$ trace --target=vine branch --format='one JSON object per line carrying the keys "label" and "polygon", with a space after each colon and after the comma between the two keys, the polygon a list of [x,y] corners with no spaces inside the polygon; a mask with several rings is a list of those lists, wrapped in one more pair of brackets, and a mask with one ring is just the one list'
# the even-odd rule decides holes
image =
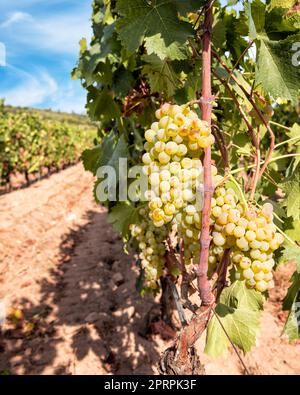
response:
{"label": "vine branch", "polygon": [[[237,85],[243,92],[247,97],[253,107],[259,118],[266,128],[269,134],[270,138],[270,147],[267,154],[263,165],[260,170],[259,177],[260,178],[266,169],[271,158],[275,145],[275,136],[273,131],[271,127],[270,126],[269,122],[267,122],[254,100],[251,92],[250,94],[232,73],[231,77],[233,80]],[[231,71],[228,66],[224,63],[218,54],[214,51],[212,51],[213,55],[230,75],[231,72]]]}
{"label": "vine branch", "polygon": [[[210,221],[211,201],[214,189],[213,188],[211,170],[211,147],[207,147],[204,151],[204,158],[203,162],[204,174],[204,198],[202,214],[202,219],[200,241],[200,256],[199,263],[195,269],[197,277],[197,281],[199,293],[202,305],[207,306],[211,304],[214,298],[211,290],[211,286],[207,276],[208,266],[209,247],[211,242],[210,229]],[[201,104],[202,114],[202,119],[211,125],[212,103],[211,80],[211,49],[212,27],[213,18],[212,9],[212,2],[209,2],[205,10],[204,29],[204,33],[202,37],[203,50],[202,57],[202,100]]]}
{"label": "vine branch", "polygon": [[231,89],[227,80],[222,79],[216,72],[213,72],[214,76],[222,83],[232,99],[236,106],[244,121],[246,125],[253,144],[255,148],[255,158],[256,170],[254,171],[252,183],[252,192],[254,189],[253,195],[250,199],[250,203],[253,198],[257,183],[259,179],[260,169],[260,155],[259,136],[255,134],[255,130],[249,121],[245,113],[233,91]]}

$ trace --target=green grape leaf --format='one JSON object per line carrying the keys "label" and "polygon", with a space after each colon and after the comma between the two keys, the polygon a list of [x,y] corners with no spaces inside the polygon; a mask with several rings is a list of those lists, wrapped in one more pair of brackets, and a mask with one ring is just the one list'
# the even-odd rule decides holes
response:
{"label": "green grape leaf", "polygon": [[153,36],[145,38],[145,46],[147,50],[148,55],[155,54],[161,59],[169,58],[171,60],[176,60],[174,59],[181,60],[186,59],[187,57],[186,47],[180,46],[176,43],[172,43],[167,47],[163,39],[162,38],[160,33]]}
{"label": "green grape leaf", "polygon": [[263,31],[265,24],[265,4],[263,3],[259,0],[255,0],[250,3],[248,3],[248,7],[246,11],[248,17],[249,33],[249,37],[252,41],[253,40],[257,38],[257,34]]}
{"label": "green grape leaf", "polygon": [[285,193],[285,198],[282,203],[282,206],[287,207],[287,217],[291,216],[295,220],[300,220],[300,172],[292,174],[294,175],[279,185]]}
{"label": "green grape leaf", "polygon": [[261,312],[263,305],[263,299],[260,293],[254,290],[247,289],[244,282],[237,281],[224,290],[221,295],[220,301],[215,310],[215,314],[211,320],[208,326],[205,352],[209,355],[215,357],[220,356],[226,353],[230,344],[227,334],[232,342],[244,352],[249,351],[255,343],[259,328]]}
{"label": "green grape leaf", "polygon": [[151,37],[160,34],[166,51],[171,44],[174,46],[184,44],[188,37],[192,35],[193,31],[190,24],[178,19],[176,6],[173,0],[158,0],[154,2],[150,2],[145,0],[118,0],[116,10],[121,16],[116,25],[118,33],[124,47],[130,52],[136,51],[143,42],[146,37]]}
{"label": "green grape leaf", "polygon": [[215,47],[216,48],[222,48],[224,45],[226,41],[226,25],[222,17],[222,16],[218,17],[215,17],[213,27],[213,36],[212,41],[213,39],[213,44]]}
{"label": "green grape leaf", "polygon": [[129,225],[135,223],[138,218],[138,209],[134,207],[128,202],[119,203],[112,208],[108,215],[108,222],[113,225],[114,230],[121,234],[124,240],[129,240],[130,234]]}
{"label": "green grape leaf", "polygon": [[103,139],[102,146],[102,152],[99,163],[99,166],[111,166],[115,169],[117,178],[119,174],[120,158],[128,158],[128,145],[123,134],[119,138],[115,135],[113,131]]}
{"label": "green grape leaf", "polygon": [[110,120],[118,118],[122,115],[119,107],[112,95],[106,88],[100,91],[92,86],[89,88],[88,99],[88,112],[90,116],[93,120],[99,120],[103,121],[107,120],[112,121]]}
{"label": "green grape leaf", "polygon": [[128,154],[128,146],[123,134],[119,139],[113,131],[106,136],[101,143],[95,147],[91,149],[85,150],[82,155],[83,163],[86,171],[90,171],[95,175],[96,175],[98,168],[102,166],[111,166],[115,169],[117,177],[119,173],[119,158],[127,158]]}
{"label": "green grape leaf", "polygon": [[298,98],[300,89],[300,70],[296,50],[294,46],[300,41],[299,29],[288,29],[285,32],[280,25],[274,23],[274,16],[277,15],[281,21],[284,15],[284,10],[278,2],[273,2],[266,13],[266,5],[259,0],[253,0],[248,6],[246,10],[248,18],[249,34],[250,39],[256,40],[257,49],[256,75],[255,80],[257,85],[261,85],[264,91],[273,99],[281,98],[291,100],[296,102]]}
{"label": "green grape leaf", "polygon": [[290,282],[292,283],[288,290],[288,291],[283,301],[283,310],[290,310],[295,300],[300,289],[300,273],[296,272],[292,275]]}
{"label": "green grape leaf", "polygon": [[[296,147],[296,151],[294,151],[298,154],[300,154],[300,127],[299,125],[295,123],[291,128],[289,132],[287,132],[287,134],[289,137],[290,138],[295,138],[289,144],[293,145]],[[300,162],[300,156],[295,156],[297,157],[294,157],[292,164],[291,162],[292,168],[292,174],[296,169],[297,167]]]}
{"label": "green grape leaf", "polygon": [[289,144],[292,144],[300,145],[300,125],[296,123],[293,124],[293,125],[287,133],[287,134],[289,137],[290,138],[295,138],[295,142],[293,143],[292,142]]}
{"label": "green grape leaf", "polygon": [[206,0],[184,0],[186,1],[178,0],[173,0],[173,1],[176,5],[177,11],[182,15],[184,15],[190,12],[195,12],[199,10],[206,4]]}
{"label": "green grape leaf", "polygon": [[261,293],[252,289],[248,289],[245,285],[245,283],[241,281],[235,281],[231,286],[224,289],[221,295],[220,302],[232,307],[237,308],[249,308],[255,311],[263,309],[263,305],[264,299]]}
{"label": "green grape leaf", "polygon": [[290,229],[286,229],[285,232],[291,239],[299,243],[300,243],[300,220],[296,220],[298,221],[294,221],[291,223],[291,227],[288,228]]}
{"label": "green grape leaf", "polygon": [[256,74],[256,83],[261,85],[266,93],[268,93],[274,101],[279,97],[294,101],[298,100],[300,88],[300,68],[297,64],[295,54],[293,50],[293,44],[296,42],[300,42],[300,34],[291,35],[285,39],[276,41],[269,38],[266,34],[263,33],[259,35],[258,56]]}
{"label": "green grape leaf", "polygon": [[287,334],[289,341],[292,341],[300,338],[300,273],[295,272],[291,279],[292,283],[283,302],[283,310],[289,310],[289,314],[284,327],[283,333]]}
{"label": "green grape leaf", "polygon": [[300,14],[298,9],[295,0],[271,0],[267,6],[266,23],[266,27],[267,31],[291,32],[299,30],[300,26]]}
{"label": "green grape leaf", "polygon": [[95,176],[98,167],[97,165],[101,156],[102,149],[101,145],[97,145],[97,146],[91,149],[88,149],[82,152],[82,159],[85,170],[92,172]]}
{"label": "green grape leaf", "polygon": [[298,273],[300,273],[300,247],[296,245],[286,244],[281,257],[281,262],[287,262],[292,261],[296,263],[296,265]]}
{"label": "green grape leaf", "polygon": [[123,97],[126,96],[132,87],[134,85],[135,81],[131,72],[122,67],[118,69],[117,69],[115,73],[114,74],[113,89],[117,96]]}
{"label": "green grape leaf", "polygon": [[151,55],[145,55],[141,58],[146,62],[142,70],[142,74],[146,76],[149,82],[152,93],[161,92],[165,92],[168,97],[172,96],[180,84],[181,82],[178,77],[173,68],[170,61],[166,60],[163,61],[157,56],[153,54]]}

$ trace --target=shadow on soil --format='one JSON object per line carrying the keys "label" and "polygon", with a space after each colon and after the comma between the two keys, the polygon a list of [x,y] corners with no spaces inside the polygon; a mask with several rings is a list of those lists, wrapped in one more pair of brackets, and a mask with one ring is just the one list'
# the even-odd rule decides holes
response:
{"label": "shadow on soil", "polygon": [[[14,302],[22,308],[24,316],[15,327],[5,330],[0,339],[0,372],[7,368],[12,375],[16,373],[27,374],[74,374],[78,373],[89,374],[153,374],[152,366],[159,358],[155,342],[146,336],[149,317],[159,311],[159,306],[150,298],[141,298],[135,289],[136,273],[132,258],[122,252],[122,243],[106,222],[106,214],[95,211],[87,212],[88,224],[69,233],[61,242],[59,263],[56,268],[47,273],[40,283],[39,304],[35,305],[25,299]],[[79,363],[87,357],[87,365]]]}

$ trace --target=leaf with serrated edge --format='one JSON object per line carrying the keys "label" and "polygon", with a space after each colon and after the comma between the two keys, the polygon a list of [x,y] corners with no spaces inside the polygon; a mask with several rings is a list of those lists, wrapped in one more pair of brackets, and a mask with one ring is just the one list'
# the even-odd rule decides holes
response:
{"label": "leaf with serrated edge", "polygon": [[160,33],[167,52],[167,48],[171,45],[175,46],[184,44],[188,37],[193,34],[192,26],[186,22],[178,20],[177,10],[174,2],[169,0],[159,0],[150,3],[145,0],[117,0],[117,11],[122,17],[117,22],[117,30],[124,47],[130,52],[136,51],[146,37],[150,37]]}
{"label": "leaf with serrated edge", "polygon": [[178,77],[173,69],[171,64],[167,60],[163,61],[156,56],[155,54],[143,56],[143,59],[146,63],[141,72],[147,77],[151,88],[152,93],[159,92],[165,92],[168,97],[174,94],[175,90],[179,87],[180,81]]}
{"label": "leaf with serrated edge", "polygon": [[287,216],[291,216],[295,220],[299,220],[300,218],[300,172],[296,172],[291,178],[280,184],[280,186],[285,193],[285,198],[282,203],[282,205],[287,207]]}
{"label": "leaf with serrated edge", "polygon": [[240,348],[244,352],[250,351],[251,347],[255,344],[256,338],[259,331],[259,327],[261,312],[263,305],[263,296],[258,292],[247,288],[244,283],[240,281],[236,281],[229,287],[223,290],[220,301],[215,310],[226,332],[225,333],[218,319],[214,316],[210,322],[208,327],[205,352],[213,357],[220,356],[226,353],[229,345],[229,342],[226,333],[227,333],[232,342]]}
{"label": "leaf with serrated edge", "polygon": [[261,84],[265,92],[269,94],[271,98],[275,100],[280,97],[294,101],[298,100],[300,88],[300,68],[293,65],[292,61],[294,53],[291,46],[296,42],[300,42],[300,34],[292,35],[285,39],[276,41],[272,40],[265,34],[259,34],[259,44],[256,75],[256,83]]}
{"label": "leaf with serrated edge", "polygon": [[132,206],[127,202],[118,203],[118,204],[112,208],[108,215],[108,222],[113,225],[114,230],[118,232],[122,235],[123,239],[128,240],[130,232],[129,227],[130,224],[135,223],[138,215],[138,210]]}
{"label": "leaf with serrated edge", "polygon": [[295,262],[297,267],[297,270],[300,274],[300,247],[296,245],[294,245],[286,244],[284,249],[283,252],[282,256],[280,260],[283,262],[287,262],[291,261]]}
{"label": "leaf with serrated edge", "polygon": [[295,272],[291,278],[292,284],[288,290],[287,294],[283,302],[283,310],[290,310],[289,314],[284,327],[283,333],[287,334],[290,342],[299,338],[300,338],[300,273]]}
{"label": "leaf with serrated edge", "polygon": [[145,38],[145,46],[147,50],[147,55],[155,54],[161,59],[169,58],[171,60],[182,60],[187,58],[186,47],[179,46],[175,43],[170,44],[167,48],[164,41],[161,37],[160,33],[153,36]]}

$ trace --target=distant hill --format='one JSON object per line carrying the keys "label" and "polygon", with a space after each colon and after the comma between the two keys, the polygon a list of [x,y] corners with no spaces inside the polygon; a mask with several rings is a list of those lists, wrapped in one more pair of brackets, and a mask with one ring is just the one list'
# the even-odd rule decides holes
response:
{"label": "distant hill", "polygon": [[26,107],[16,107],[8,105],[4,106],[5,111],[12,113],[24,112],[28,112],[30,114],[37,115],[45,119],[58,121],[59,122],[75,123],[76,124],[95,125],[95,123],[91,122],[87,115],[54,111],[49,109],[38,109]]}

